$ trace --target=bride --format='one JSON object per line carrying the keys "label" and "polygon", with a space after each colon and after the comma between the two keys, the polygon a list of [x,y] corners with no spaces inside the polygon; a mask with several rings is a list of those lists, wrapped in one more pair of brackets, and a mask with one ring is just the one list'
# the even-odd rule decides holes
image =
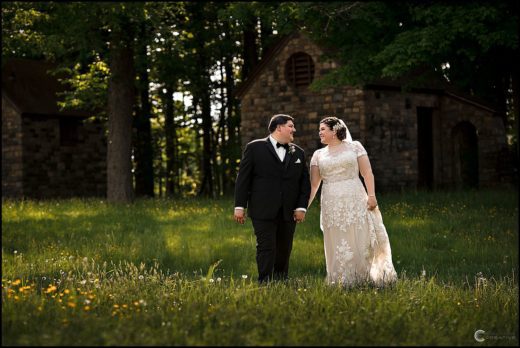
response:
{"label": "bride", "polygon": [[[336,117],[326,117],[320,122],[319,133],[321,141],[326,147],[316,150],[311,159],[311,193],[309,201],[310,206],[322,181],[320,226],[323,232],[327,275],[327,283],[351,286],[362,283],[371,282],[379,286],[395,281],[397,277],[392,261],[389,239],[376,200],[374,179],[367,153],[359,141],[353,141],[344,122]],[[359,177],[359,172],[363,176],[366,187],[366,191]]]}

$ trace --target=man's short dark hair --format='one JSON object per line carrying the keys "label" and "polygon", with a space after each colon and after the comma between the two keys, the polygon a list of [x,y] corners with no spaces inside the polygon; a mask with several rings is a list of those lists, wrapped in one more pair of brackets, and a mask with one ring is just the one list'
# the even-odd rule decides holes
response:
{"label": "man's short dark hair", "polygon": [[269,123],[268,129],[270,133],[273,133],[276,129],[278,125],[283,125],[287,123],[289,121],[293,121],[294,123],[294,118],[288,115],[282,114],[277,114],[272,117]]}

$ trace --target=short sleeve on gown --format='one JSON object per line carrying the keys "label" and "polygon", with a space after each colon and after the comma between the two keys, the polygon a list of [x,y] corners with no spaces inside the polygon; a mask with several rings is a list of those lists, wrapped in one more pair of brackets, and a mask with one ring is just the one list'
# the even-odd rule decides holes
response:
{"label": "short sleeve on gown", "polygon": [[359,157],[365,155],[367,155],[367,153],[365,149],[359,141],[354,141],[352,142],[354,149],[355,153],[356,151],[357,157]]}
{"label": "short sleeve on gown", "polygon": [[316,150],[313,154],[312,159],[311,157],[310,165],[313,166],[318,166],[319,164],[318,157],[319,159],[319,154],[320,150]]}

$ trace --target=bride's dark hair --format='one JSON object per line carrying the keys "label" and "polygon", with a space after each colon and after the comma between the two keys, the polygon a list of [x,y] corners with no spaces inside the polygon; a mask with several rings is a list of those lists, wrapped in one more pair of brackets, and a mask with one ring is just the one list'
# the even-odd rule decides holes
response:
{"label": "bride's dark hair", "polygon": [[342,141],[346,138],[346,128],[343,126],[338,118],[333,116],[328,116],[326,117],[320,121],[320,125],[322,123],[328,126],[330,130],[334,130],[335,127],[336,129],[336,135],[338,139]]}

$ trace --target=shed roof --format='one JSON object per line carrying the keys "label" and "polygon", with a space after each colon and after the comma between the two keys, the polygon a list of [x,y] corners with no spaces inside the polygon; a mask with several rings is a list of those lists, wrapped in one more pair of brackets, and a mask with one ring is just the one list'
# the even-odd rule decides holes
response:
{"label": "shed roof", "polygon": [[[409,86],[413,92],[433,93],[445,95],[473,105],[491,112],[496,113],[499,108],[495,105],[489,102],[460,91],[446,81],[432,75],[432,73],[425,73],[425,68],[418,68],[412,72],[401,77],[393,79],[387,78],[380,78],[362,86],[367,89],[400,89],[405,86]],[[293,32],[290,34],[281,36],[277,42],[273,44],[260,62],[256,66],[246,80],[239,85],[234,95],[241,99],[247,92],[255,80],[278,53],[290,40],[303,34],[299,32]],[[424,79],[415,79],[420,76]],[[331,50],[323,49],[329,51]]]}
{"label": "shed roof", "polygon": [[264,56],[259,62],[252,70],[250,74],[237,88],[234,95],[238,98],[242,98],[246,93],[254,81],[261,73],[264,69],[274,57],[285,45],[289,40],[296,37],[298,33],[294,32],[293,33],[286,35],[281,36],[276,42],[271,45],[268,49]]}
{"label": "shed roof", "polygon": [[88,117],[93,114],[83,110],[67,110],[61,111],[57,103],[59,100],[57,93],[67,90],[57,79],[59,78],[48,73],[55,68],[54,64],[44,61],[16,58],[7,60],[2,68],[2,95],[7,97],[18,109],[21,114],[29,114],[84,117]]}

